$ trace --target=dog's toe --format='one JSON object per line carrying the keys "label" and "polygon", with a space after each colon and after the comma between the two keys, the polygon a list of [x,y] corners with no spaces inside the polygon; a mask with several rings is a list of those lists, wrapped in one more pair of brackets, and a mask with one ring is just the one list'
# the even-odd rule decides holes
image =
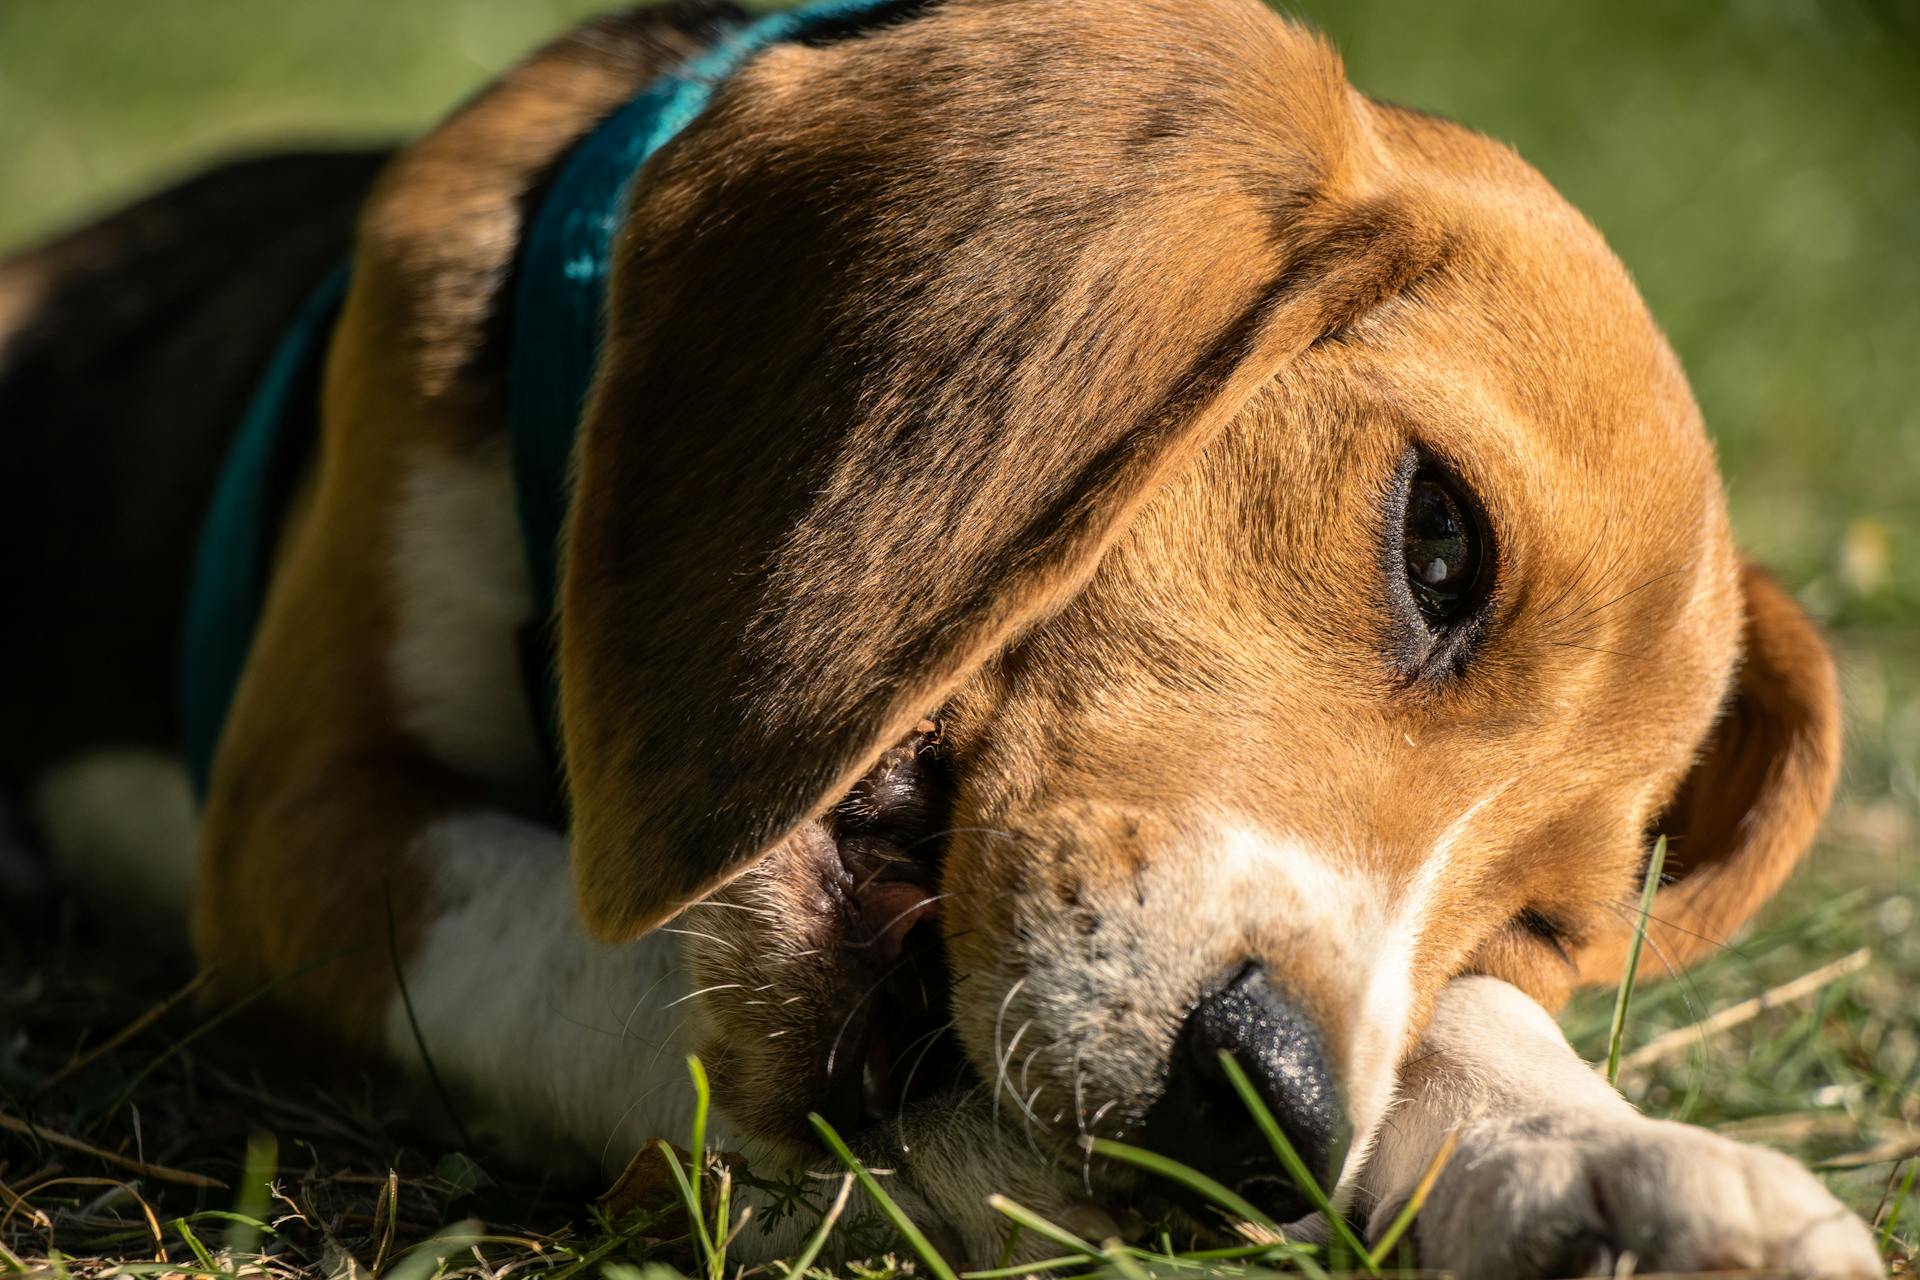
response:
{"label": "dog's toe", "polygon": [[1454,1271],[1462,1279],[1610,1275],[1629,1260],[1636,1272],[1778,1270],[1802,1280],[1851,1280],[1883,1274],[1869,1232],[1805,1168],[1780,1154],[1745,1146],[1688,1126],[1612,1114],[1594,1117],[1560,1116],[1484,1121],[1469,1129],[1419,1219],[1422,1264]]}

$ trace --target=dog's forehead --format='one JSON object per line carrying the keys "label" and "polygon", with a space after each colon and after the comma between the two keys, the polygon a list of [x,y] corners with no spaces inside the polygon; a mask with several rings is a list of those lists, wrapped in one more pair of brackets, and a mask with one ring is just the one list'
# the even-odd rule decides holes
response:
{"label": "dog's forehead", "polygon": [[[1680,367],[1623,268],[1594,230],[1538,177],[1512,178],[1517,161],[1502,150],[1499,170],[1479,185],[1458,174],[1420,197],[1458,242],[1445,268],[1290,365],[1138,519],[1076,610],[1039,638],[1040,668],[1086,671],[1089,652],[1114,684],[1099,706],[1116,738],[1180,742],[1182,716],[1230,728],[1231,766],[1193,742],[1153,750],[1155,783],[1178,791],[1181,762],[1225,789],[1294,799],[1338,828],[1426,827],[1512,778],[1547,770],[1586,808],[1602,790],[1618,820],[1685,763],[1715,712],[1735,662],[1740,624],[1737,565],[1712,448]],[[1503,595],[1479,664],[1427,714],[1394,680],[1381,640],[1392,479],[1410,447],[1445,462],[1485,508]]]}
{"label": "dog's forehead", "polygon": [[1677,661],[1681,677],[1717,685],[1727,672],[1738,624],[1735,552],[1714,450],[1680,364],[1622,264],[1592,225],[1507,149],[1486,142],[1482,177],[1450,176],[1433,197],[1434,216],[1446,220],[1456,245],[1447,268],[1358,326],[1345,352],[1377,413],[1457,470],[1485,505],[1522,590],[1577,595],[1596,574],[1608,579],[1619,614],[1610,621]]}
{"label": "dog's forehead", "polygon": [[[1622,825],[1639,796],[1680,773],[1715,714],[1736,660],[1741,619],[1735,555],[1712,447],[1680,366],[1624,267],[1595,228],[1511,149],[1451,122],[1369,103],[1355,94],[1361,123],[1341,200],[1388,209],[1446,247],[1436,266],[1282,366],[1216,439],[1143,508],[1073,607],[1028,637],[1015,664],[1047,703],[1072,701],[1078,751],[1106,779],[1176,792],[1188,784],[1270,798],[1293,792],[1296,807],[1369,831],[1400,820],[1422,830],[1512,777],[1546,770],[1587,810],[1602,790]],[[1447,689],[1410,691],[1388,655],[1386,600],[1394,482],[1410,449],[1446,466],[1485,511],[1500,595],[1474,665]],[[1398,816],[1388,798],[1419,793],[1436,802]]]}

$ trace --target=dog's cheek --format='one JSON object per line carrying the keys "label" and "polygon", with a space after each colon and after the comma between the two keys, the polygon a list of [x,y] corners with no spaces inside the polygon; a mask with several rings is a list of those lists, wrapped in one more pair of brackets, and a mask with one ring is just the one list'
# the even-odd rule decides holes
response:
{"label": "dog's cheek", "polygon": [[959,1038],[980,1077],[1000,1089],[1003,1118],[1016,1118],[1028,1104],[1037,1120],[1075,1130],[1110,1101],[1118,1105],[1103,1133],[1152,1092],[1177,1022],[1164,1011],[1185,1007],[1190,946],[1180,937],[1173,916],[1148,891],[1147,847],[1172,845],[1175,836],[1149,815],[1088,812],[1057,814],[1013,825],[1009,836],[962,848],[948,866],[948,943],[955,979],[954,1019]]}
{"label": "dog's cheek", "polygon": [[949,848],[943,870],[941,923],[954,990],[952,1013],[958,1034],[976,1070],[990,1080],[993,1067],[992,1053],[983,1050],[990,1043],[992,1012],[1025,965],[1020,944],[1024,929],[1016,919],[1017,905],[1026,892],[1024,870],[1017,865],[998,867],[990,853],[993,843],[977,835],[962,835]]}

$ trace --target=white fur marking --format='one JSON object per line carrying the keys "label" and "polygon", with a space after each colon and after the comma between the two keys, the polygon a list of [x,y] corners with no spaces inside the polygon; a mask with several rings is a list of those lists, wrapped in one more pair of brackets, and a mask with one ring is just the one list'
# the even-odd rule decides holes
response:
{"label": "white fur marking", "polygon": [[[1408,928],[1408,914],[1421,906],[1418,895],[1401,899],[1354,861],[1342,866],[1331,856],[1296,840],[1273,837],[1239,824],[1224,830],[1219,865],[1203,873],[1216,901],[1236,903],[1238,912],[1251,911],[1263,919],[1282,920],[1300,932],[1295,945],[1302,953],[1327,956],[1324,971],[1352,975],[1349,991],[1324,993],[1329,1000],[1350,999],[1356,1005],[1351,1042],[1345,1048],[1345,1092],[1356,1135],[1369,1135],[1391,1099],[1398,1059],[1412,1005],[1411,964],[1415,933]],[[1348,1161],[1349,1177],[1360,1161]]]}
{"label": "white fur marking", "polygon": [[395,523],[396,632],[388,661],[405,725],[447,766],[525,797],[544,785],[546,771],[526,697],[518,638],[533,609],[505,444],[499,441],[461,455],[437,451],[420,454],[407,475]]}
{"label": "white fur marking", "polygon": [[129,748],[93,752],[62,763],[39,776],[32,785],[28,807],[48,842],[59,876],[89,900],[108,904],[118,913],[176,930],[183,938],[192,900],[198,838],[197,814],[188,777],[179,759],[153,750]]}
{"label": "white fur marking", "polygon": [[[679,1033],[682,1019],[670,1006],[686,996],[677,941],[659,931],[624,946],[598,943],[586,935],[575,914],[564,838],[551,831],[503,814],[474,814],[442,820],[423,832],[417,853],[434,878],[433,914],[405,971],[407,989],[434,1064],[464,1107],[467,1124],[497,1134],[523,1156],[551,1159],[555,1148],[614,1172],[655,1136],[686,1142],[694,1097],[683,1067]],[[418,1065],[420,1056],[402,997],[397,992],[385,1018],[388,1047],[399,1060]]]}

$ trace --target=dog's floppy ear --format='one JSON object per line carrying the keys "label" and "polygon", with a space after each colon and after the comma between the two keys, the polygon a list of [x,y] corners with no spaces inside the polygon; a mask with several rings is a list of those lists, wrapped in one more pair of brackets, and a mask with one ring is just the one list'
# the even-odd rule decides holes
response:
{"label": "dog's floppy ear", "polygon": [[1357,160],[1360,107],[1326,47],[1250,2],[1009,5],[955,0],[864,38],[765,53],[720,91],[711,110],[640,174],[616,268],[605,351],[580,437],[562,585],[561,698],[577,895],[588,926],[603,937],[632,937],[700,897],[838,800],[877,758],[1015,634],[1074,594],[1134,509],[1292,357],[1429,268],[1445,245]]}
{"label": "dog's floppy ear", "polygon": [[[1662,889],[1657,893],[1641,974],[1650,977],[1681,966],[1729,940],[1781,885],[1811,843],[1830,802],[1842,755],[1840,700],[1833,663],[1818,631],[1797,605],[1764,571],[1748,564],[1741,575],[1745,606],[1744,650],[1733,695],[1706,740],[1699,759],[1654,827],[1669,839]],[[1580,957],[1583,981],[1613,983],[1624,967],[1632,929],[1624,927],[1596,943]]]}

